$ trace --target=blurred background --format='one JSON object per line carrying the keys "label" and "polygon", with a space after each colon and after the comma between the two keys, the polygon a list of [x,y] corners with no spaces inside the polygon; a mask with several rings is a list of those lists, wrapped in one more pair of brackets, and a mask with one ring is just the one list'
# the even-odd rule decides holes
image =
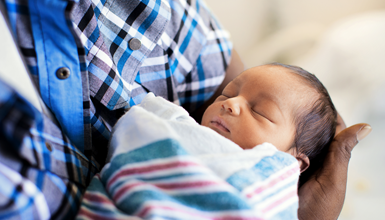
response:
{"label": "blurred background", "polygon": [[276,61],[284,63],[298,65],[315,74],[324,84],[327,88],[337,109],[340,113],[348,126],[356,123],[365,122],[370,124],[373,129],[372,133],[359,143],[353,152],[349,168],[347,193],[344,207],[340,216],[339,220],[385,219],[385,177],[384,173],[385,163],[385,130],[385,0],[326,0],[320,1],[306,0],[205,0],[208,5],[224,27],[230,32],[234,45],[247,67],[250,67]]}

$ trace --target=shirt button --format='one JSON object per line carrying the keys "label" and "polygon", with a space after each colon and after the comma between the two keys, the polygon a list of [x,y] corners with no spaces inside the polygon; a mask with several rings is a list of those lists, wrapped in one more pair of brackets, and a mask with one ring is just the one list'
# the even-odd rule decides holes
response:
{"label": "shirt button", "polygon": [[135,50],[139,50],[141,46],[142,45],[140,40],[136,38],[132,38],[129,42],[129,45],[130,49]]}
{"label": "shirt button", "polygon": [[50,144],[51,143],[45,142],[45,144],[48,150],[51,151],[52,151],[52,148]]}
{"label": "shirt button", "polygon": [[56,76],[60,79],[67,79],[70,75],[70,70],[66,67],[63,67],[59,68],[56,72]]}

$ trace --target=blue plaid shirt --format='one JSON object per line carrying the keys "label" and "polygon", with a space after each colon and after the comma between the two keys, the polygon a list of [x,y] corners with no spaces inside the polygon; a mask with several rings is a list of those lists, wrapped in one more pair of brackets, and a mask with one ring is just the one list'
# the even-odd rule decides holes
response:
{"label": "blue plaid shirt", "polygon": [[[44,102],[52,110],[59,123],[58,127],[46,117],[38,112],[11,88],[4,84],[0,83],[0,184],[0,217],[41,218],[63,218],[72,217],[77,211],[80,199],[90,179],[104,164],[111,128],[127,108],[139,103],[149,91],[185,107],[189,111],[193,111],[210,98],[222,81],[230,58],[232,46],[225,31],[221,27],[201,0],[116,0],[112,1],[100,0],[3,0],[15,37]],[[70,74],[68,78],[62,79],[56,74],[63,67],[68,68]]]}

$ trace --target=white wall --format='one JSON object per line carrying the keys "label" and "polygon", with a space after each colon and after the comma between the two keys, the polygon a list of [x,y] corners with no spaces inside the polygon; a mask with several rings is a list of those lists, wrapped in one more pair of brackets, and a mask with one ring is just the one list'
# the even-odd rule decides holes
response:
{"label": "white wall", "polygon": [[316,38],[322,35],[325,30],[336,21],[345,17],[367,11],[385,8],[385,0],[274,0],[206,0],[206,2],[225,28],[229,30],[236,48],[248,66],[252,66],[278,59],[291,61],[307,52],[315,43]]}

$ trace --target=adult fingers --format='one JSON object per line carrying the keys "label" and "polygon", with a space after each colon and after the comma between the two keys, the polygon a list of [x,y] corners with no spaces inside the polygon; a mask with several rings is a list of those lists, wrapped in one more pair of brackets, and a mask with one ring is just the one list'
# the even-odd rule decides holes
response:
{"label": "adult fingers", "polygon": [[344,187],[346,184],[347,172],[349,161],[351,156],[351,152],[358,142],[368,135],[372,131],[371,126],[365,123],[361,123],[349,127],[341,131],[334,139],[330,146],[328,155],[326,157],[322,171],[319,173],[318,177],[324,181],[333,181],[341,187]]}
{"label": "adult fingers", "polygon": [[349,127],[341,131],[334,139],[330,147],[330,151],[335,153],[338,158],[347,161],[350,159],[351,152],[358,142],[359,141],[363,139],[371,132],[372,128],[368,124],[364,123],[360,123]]}
{"label": "adult fingers", "polygon": [[340,213],[342,208],[345,196],[347,179],[347,173],[351,152],[358,142],[368,135],[372,129],[368,124],[360,123],[344,129],[335,137],[329,149],[329,153],[325,159],[323,166],[315,176],[302,187],[301,187],[299,192],[300,198],[300,206],[299,215],[301,215],[301,219],[336,219]]}

